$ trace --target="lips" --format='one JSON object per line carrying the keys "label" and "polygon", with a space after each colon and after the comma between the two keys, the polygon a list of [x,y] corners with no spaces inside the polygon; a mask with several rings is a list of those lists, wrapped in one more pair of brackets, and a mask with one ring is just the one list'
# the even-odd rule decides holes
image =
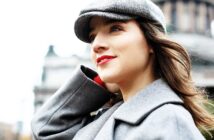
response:
{"label": "lips", "polygon": [[116,56],[104,55],[102,56],[97,58],[97,60],[96,60],[98,65],[101,65],[106,63],[110,61],[115,58],[116,58]]}

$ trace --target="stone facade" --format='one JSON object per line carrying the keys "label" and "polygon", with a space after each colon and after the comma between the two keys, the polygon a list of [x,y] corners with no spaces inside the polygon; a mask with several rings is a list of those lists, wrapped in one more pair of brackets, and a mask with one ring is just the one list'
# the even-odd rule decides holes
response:
{"label": "stone facade", "polygon": [[152,0],[155,2],[160,6],[164,13],[166,17],[166,22],[168,26],[171,26],[173,31],[178,32],[196,33],[204,35],[211,35],[210,29],[211,27],[211,23],[214,19],[214,1],[212,0]]}

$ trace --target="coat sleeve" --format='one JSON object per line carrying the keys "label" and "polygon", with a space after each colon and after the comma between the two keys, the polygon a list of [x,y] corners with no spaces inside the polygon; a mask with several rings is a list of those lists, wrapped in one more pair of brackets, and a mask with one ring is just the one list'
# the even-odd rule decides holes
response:
{"label": "coat sleeve", "polygon": [[78,130],[85,126],[90,119],[90,113],[98,109],[106,103],[110,98],[110,93],[106,90],[95,83],[89,78],[96,73],[95,72],[81,65],[73,74],[71,78],[48,100],[34,116],[31,122],[32,132],[33,138],[37,140],[57,140],[55,139],[71,140],[74,136]]}

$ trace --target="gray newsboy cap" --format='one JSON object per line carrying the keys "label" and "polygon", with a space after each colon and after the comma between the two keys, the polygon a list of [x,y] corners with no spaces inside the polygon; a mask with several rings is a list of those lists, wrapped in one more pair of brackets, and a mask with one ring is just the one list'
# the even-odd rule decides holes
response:
{"label": "gray newsboy cap", "polygon": [[89,25],[90,19],[95,16],[99,16],[112,19],[119,20],[129,20],[136,17],[140,17],[148,19],[153,20],[160,24],[160,25],[166,33],[166,28],[164,16],[162,12],[158,6],[154,4],[151,0],[94,0],[93,2],[86,7],[80,12],[79,16],[75,22],[74,26],[74,30],[77,37],[81,40],[88,43],[90,42],[89,37],[89,30],[90,32]]}

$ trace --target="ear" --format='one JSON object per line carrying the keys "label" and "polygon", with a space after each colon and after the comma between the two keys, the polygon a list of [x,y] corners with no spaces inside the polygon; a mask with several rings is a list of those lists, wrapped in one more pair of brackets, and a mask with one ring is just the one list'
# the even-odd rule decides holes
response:
{"label": "ear", "polygon": [[149,47],[149,53],[152,54],[154,53],[154,51],[152,47]]}

